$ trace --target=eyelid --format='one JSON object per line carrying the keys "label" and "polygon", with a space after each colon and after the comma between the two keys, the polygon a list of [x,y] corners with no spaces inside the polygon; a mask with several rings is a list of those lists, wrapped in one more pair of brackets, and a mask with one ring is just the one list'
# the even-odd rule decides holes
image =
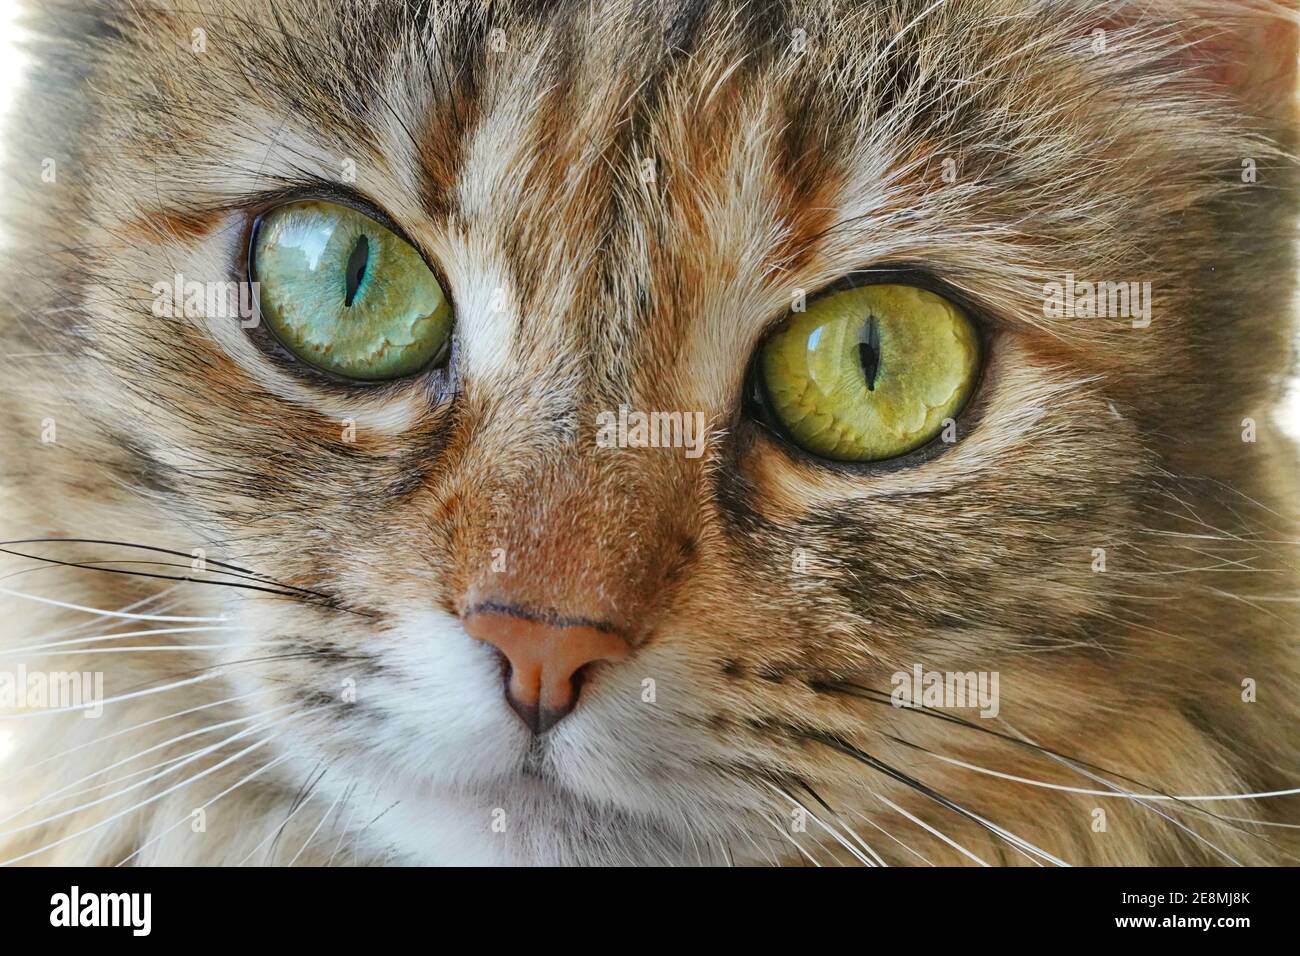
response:
{"label": "eyelid", "polygon": [[[921,288],[945,299],[962,309],[980,331],[983,340],[985,326],[989,324],[991,311],[962,290],[937,277],[933,270],[921,265],[905,263],[890,266],[870,267],[853,270],[822,286],[805,298],[805,312],[819,300],[835,293],[871,285],[892,284]],[[760,336],[760,342],[774,334],[789,320],[792,310],[787,311],[767,324]]]}
{"label": "eyelid", "polygon": [[413,248],[440,284],[455,317],[458,313],[454,291],[447,273],[441,266],[382,206],[368,197],[343,185],[321,181],[310,186],[277,190],[261,194],[244,207],[247,220],[239,272],[251,282],[254,263],[254,247],[257,231],[264,217],[278,207],[299,202],[316,200],[345,206],[372,219]]}
{"label": "eyelid", "polygon": [[381,205],[362,194],[337,184],[322,183],[311,187],[287,189],[260,194],[244,206],[248,224],[246,228],[248,239],[248,258],[251,263],[251,245],[257,226],[265,216],[279,207],[300,202],[314,201],[327,202],[346,207],[373,220],[419,252],[425,263],[439,275],[422,246],[413,240],[409,234]]}

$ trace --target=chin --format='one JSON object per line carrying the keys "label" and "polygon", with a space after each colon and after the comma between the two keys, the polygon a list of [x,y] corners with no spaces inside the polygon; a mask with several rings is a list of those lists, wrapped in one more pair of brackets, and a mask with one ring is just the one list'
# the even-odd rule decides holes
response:
{"label": "chin", "polygon": [[413,865],[526,866],[584,866],[726,864],[735,858],[717,837],[711,845],[662,814],[589,797],[549,778],[521,769],[518,773],[471,786],[445,787],[411,781],[394,786],[392,809],[374,826],[374,844],[384,846],[391,862]]}

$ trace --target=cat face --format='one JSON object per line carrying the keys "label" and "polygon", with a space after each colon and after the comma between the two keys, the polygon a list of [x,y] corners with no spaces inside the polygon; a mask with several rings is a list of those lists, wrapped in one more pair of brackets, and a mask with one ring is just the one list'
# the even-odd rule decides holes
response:
{"label": "cat face", "polygon": [[[457,3],[399,12],[363,4],[158,8],[109,18],[92,41],[95,84],[79,91],[75,146],[87,177],[60,196],[80,255],[69,363],[101,467],[129,490],[120,512],[137,537],[248,568],[266,589],[203,594],[241,631],[201,659],[270,715],[286,781],[327,768],[319,786],[337,799],[364,788],[392,808],[367,836],[413,860],[572,862],[769,860],[828,853],[828,830],[790,828],[802,812],[836,831],[867,830],[850,853],[875,859],[1012,860],[1035,853],[990,829],[988,819],[1050,855],[1093,861],[1159,859],[1187,835],[1135,813],[1108,842],[1090,830],[1094,798],[1006,784],[968,766],[1039,779],[1057,769],[1042,747],[1176,793],[1254,779],[1216,750],[1188,664],[1212,652],[1215,623],[1253,610],[1209,595],[1224,564],[1195,526],[1248,530],[1279,487],[1268,460],[1239,437],[1283,370],[1289,258],[1290,176],[1274,158],[1284,133],[1257,78],[1224,80],[1214,60],[1179,60],[1175,48],[1208,23],[1156,9],[962,0],[945,4],[682,5],[651,13],[620,3],[481,11]],[[773,417],[763,349],[833,293],[876,285],[924,290],[970,322],[969,392],[919,446],[860,462],[824,454]],[[149,307],[187,282],[274,285],[256,230],[303,202],[387,231],[437,283],[448,311],[446,349],[398,376],[360,382],[292,349],[267,315]],[[950,722],[891,704],[913,668],[994,676],[998,716],[957,709]],[[1058,309],[1048,290],[1132,282],[1132,308],[1120,315]],[[649,448],[634,435],[638,413],[680,424],[679,441]],[[1245,159],[1267,172],[1271,193],[1241,181]],[[1249,727],[1254,714],[1209,721]]]}

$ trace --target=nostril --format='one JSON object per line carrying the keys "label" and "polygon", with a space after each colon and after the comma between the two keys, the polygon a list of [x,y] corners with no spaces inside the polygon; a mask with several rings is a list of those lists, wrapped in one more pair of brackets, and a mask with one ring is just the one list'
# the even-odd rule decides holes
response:
{"label": "nostril", "polygon": [[500,672],[503,682],[508,683],[512,675],[512,666],[508,657],[503,651],[493,645],[488,645],[488,649],[493,656]]}
{"label": "nostril", "polygon": [[579,696],[588,679],[591,670],[596,662],[590,662],[581,666],[571,675],[570,680],[572,694],[575,701]]}

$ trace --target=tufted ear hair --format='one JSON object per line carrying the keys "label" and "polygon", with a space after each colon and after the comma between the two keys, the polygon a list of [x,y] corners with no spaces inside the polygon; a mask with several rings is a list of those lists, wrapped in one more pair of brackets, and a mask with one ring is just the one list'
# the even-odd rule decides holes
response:
{"label": "tufted ear hair", "polygon": [[1193,62],[1204,69],[1214,82],[1242,100],[1256,112],[1278,115],[1287,114],[1294,109],[1297,72],[1297,58],[1300,54],[1300,18],[1294,0],[1282,3],[1259,0],[1255,2],[1229,2],[1210,0],[1201,16],[1209,21],[1202,40],[1187,51]]}
{"label": "tufted ear hair", "polygon": [[1298,57],[1300,53],[1300,0],[1157,0],[1153,3],[1140,0],[1123,0],[1111,8],[1102,25],[1119,27],[1157,25],[1167,28],[1174,47],[1165,61],[1169,69],[1210,84],[1240,102],[1249,115],[1279,118],[1291,115],[1295,108]]}
{"label": "tufted ear hair", "polygon": [[1107,44],[1138,45],[1147,49],[1146,68],[1158,70],[1176,82],[1184,80],[1201,91],[1211,87],[1239,101],[1246,115],[1282,119],[1294,111],[1300,31],[1300,0],[1101,0],[1063,0],[1092,34],[1093,53],[1102,53]]}

